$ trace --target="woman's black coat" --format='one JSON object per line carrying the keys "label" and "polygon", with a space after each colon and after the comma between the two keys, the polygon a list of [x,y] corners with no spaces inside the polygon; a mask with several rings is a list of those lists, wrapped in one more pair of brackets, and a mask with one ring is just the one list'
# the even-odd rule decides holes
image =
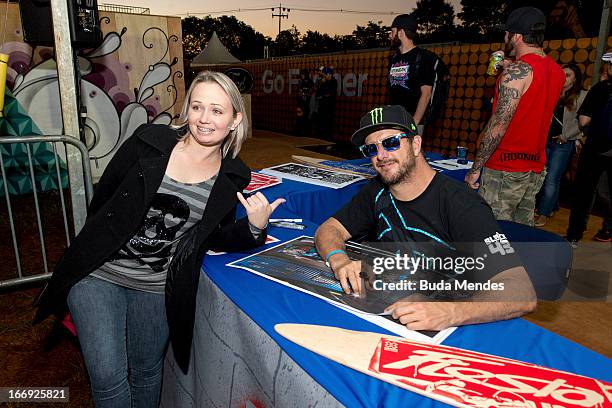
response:
{"label": "woman's black coat", "polygon": [[[164,125],[142,125],[118,150],[100,179],[89,207],[86,223],[58,263],[50,280],[38,299],[39,308],[33,322],[38,323],[53,313],[62,318],[67,311],[66,300],[69,291],[72,286],[98,268],[121,248],[138,230],[162,181],[172,149],[176,145],[179,136],[176,131]],[[256,240],[250,231],[246,217],[235,222],[236,193],[243,190],[250,182],[250,169],[239,159],[223,158],[219,173],[208,200],[202,220],[181,238],[169,267],[165,288],[166,296],[166,313],[170,331],[170,338],[176,360],[183,371],[187,371],[193,333],[197,288],[203,256],[209,248],[224,251],[238,251],[262,245],[266,236],[265,231]]]}

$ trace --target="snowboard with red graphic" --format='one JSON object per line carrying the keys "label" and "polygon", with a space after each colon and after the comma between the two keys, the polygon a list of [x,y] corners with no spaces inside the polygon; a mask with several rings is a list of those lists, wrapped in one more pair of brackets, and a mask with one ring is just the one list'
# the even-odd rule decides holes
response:
{"label": "snowboard with red graphic", "polygon": [[397,386],[454,406],[491,408],[498,407],[559,408],[612,407],[612,384],[595,379],[516,360],[446,346],[416,342],[399,337],[389,336],[376,333],[351,331],[333,327],[297,324],[277,324],[274,329],[284,337],[312,351],[351,368]]}

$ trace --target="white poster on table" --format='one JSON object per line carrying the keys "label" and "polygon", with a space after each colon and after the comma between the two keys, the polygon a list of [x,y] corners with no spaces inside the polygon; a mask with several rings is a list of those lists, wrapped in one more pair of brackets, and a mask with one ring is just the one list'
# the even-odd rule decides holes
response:
{"label": "white poster on table", "polygon": [[283,179],[287,179],[337,189],[342,188],[359,181],[364,180],[364,177],[354,174],[345,173],[316,167],[303,164],[291,163],[283,164],[260,170],[262,173],[272,175]]}

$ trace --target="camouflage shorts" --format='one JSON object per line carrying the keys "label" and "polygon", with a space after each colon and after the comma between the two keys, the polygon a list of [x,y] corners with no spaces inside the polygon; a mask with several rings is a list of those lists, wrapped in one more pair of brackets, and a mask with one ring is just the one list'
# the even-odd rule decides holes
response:
{"label": "camouflage shorts", "polygon": [[533,226],[533,219],[536,199],[535,198],[543,183],[546,173],[545,169],[540,173],[536,173],[531,171],[525,172],[508,172],[484,168],[482,171],[479,193],[491,207],[497,220],[508,220],[527,225]]}

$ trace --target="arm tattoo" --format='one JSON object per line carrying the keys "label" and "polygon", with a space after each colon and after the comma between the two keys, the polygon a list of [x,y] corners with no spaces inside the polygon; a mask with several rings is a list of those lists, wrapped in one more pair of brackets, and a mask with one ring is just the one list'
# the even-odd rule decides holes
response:
{"label": "arm tattoo", "polygon": [[524,79],[531,74],[533,70],[530,65],[524,62],[520,61],[509,65],[506,69],[504,73],[506,77],[503,82],[507,83],[514,80],[520,80]]}
{"label": "arm tattoo", "polygon": [[[497,103],[496,110],[494,114],[499,120],[507,125],[509,124],[516,109],[516,105],[520,99],[519,89],[507,87],[504,84],[500,84]],[[513,103],[514,100],[517,103]]]}
{"label": "arm tattoo", "polygon": [[498,97],[496,108],[491,118],[484,129],[484,136],[482,140],[471,171],[473,173],[479,171],[497,148],[506,132],[515,112],[521,97],[519,89],[510,87],[504,85],[507,81],[500,81]]}

